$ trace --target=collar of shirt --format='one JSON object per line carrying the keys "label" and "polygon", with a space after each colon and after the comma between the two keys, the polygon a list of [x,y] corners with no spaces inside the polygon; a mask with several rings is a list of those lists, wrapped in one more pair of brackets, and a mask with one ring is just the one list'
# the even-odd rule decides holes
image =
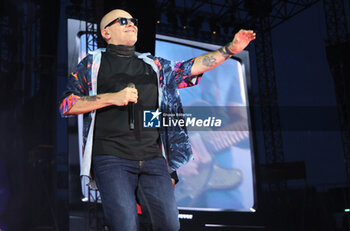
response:
{"label": "collar of shirt", "polygon": [[109,44],[106,49],[106,52],[110,54],[125,57],[130,57],[134,56],[135,50],[135,46],[118,45],[110,44]]}

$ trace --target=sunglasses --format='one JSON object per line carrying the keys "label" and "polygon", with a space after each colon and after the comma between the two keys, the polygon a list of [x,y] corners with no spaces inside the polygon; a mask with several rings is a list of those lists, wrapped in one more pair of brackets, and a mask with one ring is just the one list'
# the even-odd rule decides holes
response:
{"label": "sunglasses", "polygon": [[134,18],[129,18],[119,17],[117,18],[106,25],[104,28],[105,29],[110,26],[117,22],[119,22],[119,24],[123,26],[128,24],[130,21],[136,26],[138,26],[138,19]]}

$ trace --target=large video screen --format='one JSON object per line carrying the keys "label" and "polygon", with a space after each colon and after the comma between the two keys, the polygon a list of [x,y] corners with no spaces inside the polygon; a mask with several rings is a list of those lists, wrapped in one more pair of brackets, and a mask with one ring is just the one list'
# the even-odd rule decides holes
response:
{"label": "large video screen", "polygon": [[[244,211],[254,211],[254,178],[252,140],[250,134],[249,111],[247,95],[247,63],[236,57],[227,60],[219,66],[205,73],[198,85],[192,87],[180,89],[180,94],[184,108],[184,114],[199,116],[204,113],[225,120],[218,128],[196,129],[188,128],[194,159],[184,166],[178,169],[179,182],[175,188],[175,196],[180,209],[215,211],[225,210]],[[186,60],[199,56],[209,51],[218,49],[218,46],[165,36],[157,35],[155,55],[171,60],[179,61]]]}

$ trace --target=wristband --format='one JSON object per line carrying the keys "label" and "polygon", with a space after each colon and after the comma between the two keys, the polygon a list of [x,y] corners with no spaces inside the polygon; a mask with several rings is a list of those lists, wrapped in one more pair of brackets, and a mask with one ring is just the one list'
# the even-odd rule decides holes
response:
{"label": "wristband", "polygon": [[225,49],[227,54],[232,55],[234,55],[233,51],[232,53],[231,50],[229,48],[230,43],[228,43],[228,44],[224,46],[224,50]]}

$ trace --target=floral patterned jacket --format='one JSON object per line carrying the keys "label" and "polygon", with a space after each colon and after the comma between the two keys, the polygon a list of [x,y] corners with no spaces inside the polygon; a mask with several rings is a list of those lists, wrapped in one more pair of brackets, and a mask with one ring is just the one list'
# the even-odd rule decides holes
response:
{"label": "floral patterned jacket", "polygon": [[[158,57],[154,57],[149,53],[139,53],[135,52],[135,55],[146,63],[152,66],[157,75],[158,81],[158,100],[159,112],[170,114],[183,114],[183,109],[178,90],[180,88],[193,86],[199,83],[202,75],[191,76],[191,69],[195,59],[188,60],[183,62],[177,62],[171,61]],[[101,61],[102,53],[106,49],[98,49],[85,57],[77,66],[73,72],[69,76],[66,89],[60,100],[60,112],[62,116],[66,116],[66,114],[81,96],[92,96],[97,94],[97,76]],[[192,152],[186,128],[178,126],[166,127],[160,127],[160,135],[162,144],[163,154],[167,159],[169,171],[172,172],[192,159]],[[89,176],[90,174],[94,128],[96,111],[92,111],[84,116],[83,143],[83,154],[81,166],[81,176]]]}

